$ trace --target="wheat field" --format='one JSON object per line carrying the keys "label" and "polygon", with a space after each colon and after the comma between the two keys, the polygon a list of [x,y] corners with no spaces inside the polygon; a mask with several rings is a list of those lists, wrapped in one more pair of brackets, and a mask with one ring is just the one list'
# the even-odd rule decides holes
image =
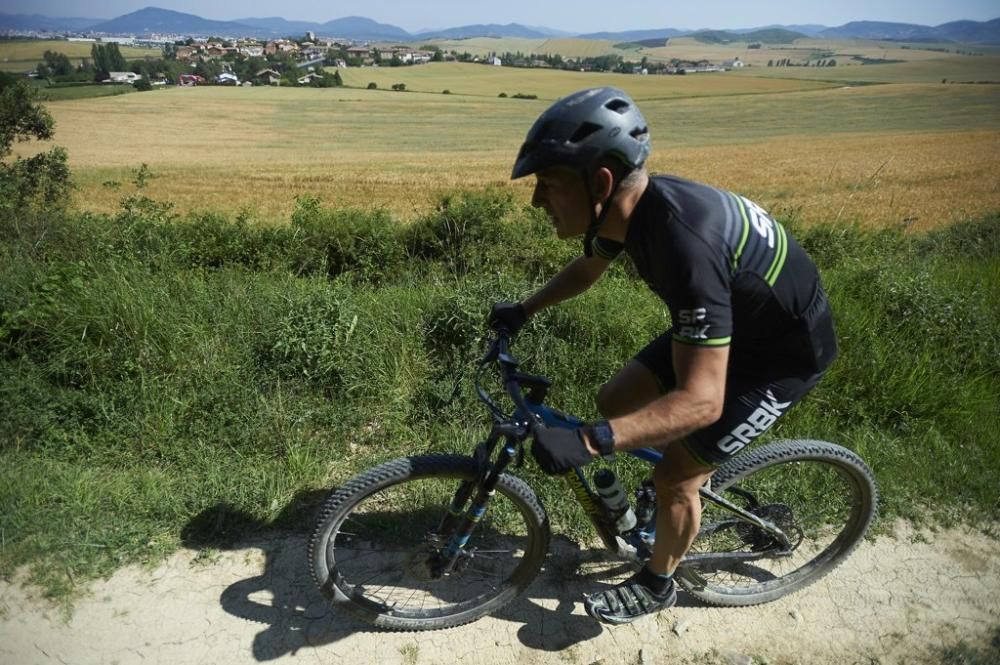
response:
{"label": "wheat field", "polygon": [[[46,50],[66,54],[75,66],[80,64],[82,60],[91,58],[92,43],[57,40],[13,40],[0,42],[0,71],[17,72],[28,72],[34,70],[41,61]],[[129,46],[119,46],[119,50],[126,59],[161,58],[161,49]]]}
{"label": "wheat field", "polygon": [[[57,125],[53,143],[67,147],[76,182],[76,207],[111,212],[130,189],[130,174],[144,162],[154,174],[146,194],[173,203],[179,212],[199,210],[241,211],[265,223],[286,220],[297,195],[313,194],[334,205],[386,208],[402,219],[411,219],[430,209],[449,190],[509,185],[527,203],[531,182],[507,184],[512,160],[528,127],[556,96],[584,86],[614,83],[639,99],[654,137],[650,169],[702,180],[746,194],[783,218],[928,228],[1000,208],[1000,85],[891,84],[857,87],[726,74],[703,78],[593,75],[448,64],[439,67],[381,68],[390,75],[410,74],[413,87],[443,88],[467,78],[469,90],[491,88],[499,82],[545,93],[539,100],[501,99],[483,94],[449,94],[357,89],[217,88],[168,89],[116,97],[47,103]],[[17,151],[24,156],[47,146],[21,143]]]}

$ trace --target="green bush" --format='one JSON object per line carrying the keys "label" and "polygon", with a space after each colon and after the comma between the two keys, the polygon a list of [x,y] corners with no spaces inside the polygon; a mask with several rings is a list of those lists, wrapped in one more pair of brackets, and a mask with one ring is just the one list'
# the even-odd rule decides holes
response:
{"label": "green bush", "polygon": [[405,251],[398,224],[385,211],[377,210],[370,212],[345,209],[324,209],[317,198],[300,197],[292,216],[291,232],[294,242],[290,258],[292,270],[300,274],[323,274],[332,277],[345,273],[365,281],[379,282],[396,278],[405,267]]}
{"label": "green bush", "polygon": [[[558,241],[543,211],[518,206],[508,188],[452,193],[433,211],[406,226],[385,212],[324,207],[316,197],[300,197],[289,224],[268,225],[218,214],[180,215],[167,204],[144,196],[140,171],[118,214],[25,213],[0,217],[0,459],[7,471],[0,480],[6,546],[0,552],[0,575],[34,560],[38,581],[55,591],[70,589],[68,568],[77,581],[105,573],[123,561],[154,559],[177,545],[184,530],[223,501],[250,524],[306,528],[308,497],[387,457],[434,450],[469,453],[489,423],[466,379],[486,335],[484,320],[493,301],[523,299],[581,251],[578,241]],[[882,488],[885,515],[925,519],[928,510],[973,521],[998,519],[995,475],[1000,466],[1000,413],[1000,244],[996,215],[923,236],[821,225],[793,232],[817,260],[834,307],[842,353],[818,388],[774,428],[773,437],[808,436],[835,440],[857,450],[871,463]],[[597,417],[593,398],[601,384],[670,323],[664,307],[622,258],[589,293],[531,319],[514,348],[525,370],[553,377],[552,404],[587,418]],[[583,518],[556,483],[536,482],[557,528],[579,531]],[[633,479],[640,467],[623,460],[623,476]],[[540,482],[541,474],[530,464],[517,472]]]}

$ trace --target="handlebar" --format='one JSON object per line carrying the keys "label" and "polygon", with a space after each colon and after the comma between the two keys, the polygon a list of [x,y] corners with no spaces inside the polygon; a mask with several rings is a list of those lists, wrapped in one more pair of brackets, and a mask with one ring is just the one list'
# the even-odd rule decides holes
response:
{"label": "handlebar", "polygon": [[521,386],[526,384],[530,389],[529,399],[538,404],[543,401],[551,380],[543,376],[527,374],[518,371],[518,361],[510,352],[511,335],[505,330],[501,329],[496,331],[496,336],[479,362],[479,370],[476,376],[476,388],[480,399],[491,412],[495,421],[500,422],[512,419],[496,403],[481,385],[480,378],[483,370],[492,363],[498,364],[503,385],[506,391],[510,396],[516,408],[515,414],[524,416],[526,428],[525,435],[530,435],[535,427],[542,425],[542,421],[528,405]]}

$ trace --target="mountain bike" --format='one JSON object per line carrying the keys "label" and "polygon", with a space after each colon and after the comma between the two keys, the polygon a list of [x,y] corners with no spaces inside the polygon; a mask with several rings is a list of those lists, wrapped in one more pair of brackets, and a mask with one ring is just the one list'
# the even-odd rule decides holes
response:
{"label": "mountain bike", "polygon": [[[324,504],[307,549],[311,574],[325,596],[377,627],[399,630],[428,630],[459,626],[496,611],[522,593],[543,568],[551,534],[549,517],[533,489],[508,470],[524,462],[526,442],[536,425],[578,427],[583,421],[543,404],[552,381],[546,377],[524,373],[510,350],[510,336],[500,332],[491,340],[475,374],[475,390],[492,418],[491,431],[470,456],[437,454],[398,458],[361,473],[331,493]],[[703,507],[702,524],[692,547],[674,575],[683,590],[705,603],[718,606],[747,606],[773,601],[817,581],[841,563],[858,546],[876,515],[878,494],[873,474],[857,454],[836,444],[810,440],[784,440],[760,445],[725,462],[700,491]],[[610,555],[639,565],[650,556],[655,538],[656,492],[650,480],[635,487],[634,504],[624,496],[612,472],[604,468],[590,477],[579,467],[563,476]],[[483,378],[488,367],[494,369],[504,391],[484,389]],[[653,465],[662,455],[652,448],[628,452]],[[496,400],[505,392],[513,406],[505,409]]]}

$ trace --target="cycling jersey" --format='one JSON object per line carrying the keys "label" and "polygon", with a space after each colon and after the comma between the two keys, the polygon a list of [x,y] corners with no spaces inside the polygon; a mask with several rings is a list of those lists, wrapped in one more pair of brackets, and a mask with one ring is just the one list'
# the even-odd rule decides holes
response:
{"label": "cycling jersey", "polygon": [[598,236],[592,246],[595,253],[610,260],[625,250],[645,283],[666,303],[672,319],[671,336],[675,342],[704,346],[730,345],[730,366],[739,369],[754,369],[776,376],[790,373],[809,374],[822,371],[836,355],[837,347],[829,306],[815,265],[782,225],[751,200],[723,190],[671,176],[654,176],[631,214],[624,245]]}

